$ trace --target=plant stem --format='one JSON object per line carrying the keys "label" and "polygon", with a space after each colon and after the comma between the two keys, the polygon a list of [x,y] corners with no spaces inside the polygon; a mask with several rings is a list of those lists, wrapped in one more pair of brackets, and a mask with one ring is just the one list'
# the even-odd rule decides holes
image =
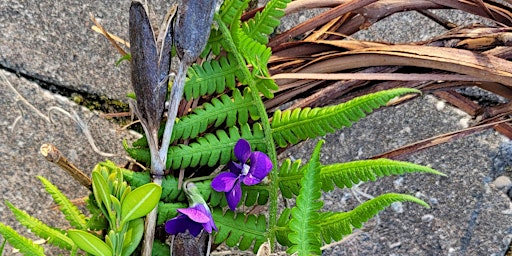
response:
{"label": "plant stem", "polygon": [[[153,209],[146,217],[145,223],[144,240],[143,242],[142,253],[140,253],[144,256],[148,256],[152,255],[152,251],[154,238],[157,219],[158,207],[158,203]],[[161,186],[162,182],[162,177],[160,176],[155,176],[153,182]]]}
{"label": "plant stem", "polygon": [[265,141],[268,155],[272,161],[273,168],[269,175],[271,181],[269,195],[270,193],[269,216],[269,231],[268,238],[270,241],[271,248],[273,248],[275,243],[275,228],[277,224],[278,196],[278,189],[277,156],[275,145],[272,135],[272,131],[266,109],[256,86],[256,82],[253,78],[251,73],[248,69],[245,61],[234,43],[231,33],[220,17],[216,14],[214,18],[217,22],[221,32],[226,38],[225,42],[229,48],[228,50],[234,54],[247,82],[256,105],[261,119],[261,123],[265,137]]}

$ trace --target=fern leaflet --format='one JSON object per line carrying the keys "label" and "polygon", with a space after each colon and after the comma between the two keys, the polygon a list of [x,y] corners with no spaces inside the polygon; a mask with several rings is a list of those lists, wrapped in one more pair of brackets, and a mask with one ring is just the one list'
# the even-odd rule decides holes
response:
{"label": "fern leaflet", "polygon": [[213,94],[214,92],[219,93],[223,92],[225,88],[234,89],[236,84],[236,77],[241,77],[240,68],[237,63],[232,54],[227,54],[227,57],[222,57],[202,63],[201,65],[195,64],[190,67],[187,74],[188,78],[184,88],[184,96],[188,101],[192,98],[198,98],[201,96]]}
{"label": "fern leaflet", "polygon": [[35,243],[31,240],[23,236],[18,234],[15,230],[8,226],[7,226],[0,222],[0,233],[6,241],[10,243],[13,247],[19,249],[19,251],[25,255],[30,256],[45,256],[43,247]]}
{"label": "fern leaflet", "polygon": [[247,35],[257,41],[263,44],[268,44],[268,37],[280,23],[280,19],[285,15],[284,10],[290,1],[291,0],[271,0],[265,5],[264,9],[260,12],[256,13],[255,17],[249,20],[243,24],[243,28]]}
{"label": "fern leaflet", "polygon": [[[264,135],[260,125],[256,122],[251,130],[248,124],[244,125],[239,129],[235,126],[228,129],[229,134],[222,130],[217,130],[215,134],[206,134],[202,137],[197,138],[196,141],[188,145],[171,146],[169,149],[166,168],[178,169],[183,168],[209,165],[210,167],[219,164],[226,164],[229,160],[234,159],[233,148],[239,138],[243,137],[256,147],[259,151],[266,152],[265,145],[263,141]],[[124,141],[123,145],[130,156],[139,162],[150,163],[150,155],[148,149],[130,148]]]}
{"label": "fern leaflet", "polygon": [[444,176],[446,175],[429,167],[428,167],[407,162],[391,160],[389,159],[377,159],[373,160],[362,160],[323,166],[321,170],[322,190],[325,191],[330,191],[334,189],[334,184],[340,188],[349,188],[360,182],[375,181],[379,177],[395,175],[400,175],[405,173],[420,172],[425,172]]}
{"label": "fern leaflet", "polygon": [[365,202],[348,212],[343,212],[335,213],[329,212],[325,213],[321,213],[321,217],[318,224],[321,228],[321,233],[324,243],[329,243],[333,240],[336,241],[340,241],[343,237],[352,233],[352,227],[361,228],[364,223],[394,202],[401,202],[408,201],[417,203],[425,207],[429,208],[428,204],[421,200],[413,196],[409,195],[392,193],[381,195]]}
{"label": "fern leaflet", "polygon": [[284,198],[288,198],[289,199],[293,197],[293,195],[298,195],[300,190],[300,182],[303,176],[304,169],[300,167],[301,161],[300,159],[291,163],[290,159],[286,159],[282,164],[279,171],[279,184],[280,190]]}
{"label": "fern leaflet", "polygon": [[290,241],[293,245],[287,249],[287,253],[291,254],[298,253],[299,256],[304,255],[321,255],[321,239],[319,234],[320,228],[318,224],[320,215],[319,210],[323,207],[323,202],[319,200],[321,196],[320,168],[319,158],[321,146],[324,142],[320,140],[313,152],[310,160],[305,168],[304,176],[301,180],[301,189],[296,201],[296,205],[291,212],[292,217],[289,224],[291,231],[288,237]]}
{"label": "fern leaflet", "polygon": [[245,216],[242,214],[235,215],[232,211],[227,211],[224,215],[221,209],[215,208],[212,213],[215,222],[220,230],[216,233],[214,243],[219,244],[223,242],[232,247],[236,246],[241,250],[247,250],[254,242],[253,251],[256,252],[260,245],[266,240],[265,236],[267,227],[266,220],[264,215],[258,215],[260,216],[252,215]]}
{"label": "fern leaflet", "polygon": [[61,248],[69,250],[73,247],[74,243],[70,238],[65,235],[63,231],[52,227],[48,226],[37,219],[31,216],[27,213],[17,208],[12,204],[6,200],[6,204],[20,224],[24,225],[28,229],[35,234],[40,237],[48,240],[48,242]]}
{"label": "fern leaflet", "polygon": [[248,122],[250,116],[252,120],[258,120],[258,113],[249,89],[247,88],[242,96],[239,90],[235,89],[232,98],[225,94],[221,95],[220,98],[216,98],[212,99],[211,103],[206,103],[199,107],[194,109],[194,112],[182,118],[177,122],[173,131],[173,136],[172,140],[194,138],[207,129],[211,125],[218,127],[225,122],[225,127],[232,127],[237,123],[242,125]]}
{"label": "fern leaflet", "polygon": [[84,215],[61,191],[48,180],[41,176],[36,177],[42,182],[44,186],[46,191],[51,195],[53,199],[59,206],[61,211],[69,222],[74,228],[82,230],[86,230],[87,223],[87,219]]}
{"label": "fern leaflet", "polygon": [[398,88],[378,92],[358,97],[347,102],[338,105],[312,109],[310,108],[287,110],[283,112],[277,110],[274,114],[272,121],[272,131],[274,139],[277,145],[281,147],[285,147],[289,144],[296,144],[300,141],[307,139],[325,135],[343,127],[350,127],[352,123],[357,121],[373,111],[373,110],[386,105],[387,102],[393,98],[404,94],[413,93],[421,93],[417,90],[408,88]]}

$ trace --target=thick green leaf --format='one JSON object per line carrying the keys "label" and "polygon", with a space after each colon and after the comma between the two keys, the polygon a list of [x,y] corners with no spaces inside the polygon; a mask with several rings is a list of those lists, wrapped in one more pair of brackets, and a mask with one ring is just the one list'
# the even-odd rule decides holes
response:
{"label": "thick green leaf", "polygon": [[111,205],[110,196],[110,190],[106,181],[104,177],[99,172],[93,171],[92,174],[92,181],[93,193],[100,209],[105,209],[110,216],[110,209]]}
{"label": "thick green leaf", "polygon": [[72,229],[68,231],[68,236],[77,244],[79,248],[93,255],[102,256],[113,256],[112,249],[106,243],[97,237],[85,231]]}
{"label": "thick green leaf", "polygon": [[128,256],[132,254],[139,244],[143,236],[144,230],[144,221],[142,218],[138,218],[129,222],[127,231],[126,231],[124,240],[123,249],[123,256]]}
{"label": "thick green leaf", "polygon": [[144,216],[148,214],[157,204],[159,202],[162,191],[162,188],[158,185],[154,183],[149,183],[135,189],[128,194],[125,199],[122,203],[121,223],[127,223],[127,222]]}

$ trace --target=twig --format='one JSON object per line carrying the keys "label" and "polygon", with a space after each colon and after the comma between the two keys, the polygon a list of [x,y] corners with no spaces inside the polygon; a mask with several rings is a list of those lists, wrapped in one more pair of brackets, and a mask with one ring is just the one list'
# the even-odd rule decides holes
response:
{"label": "twig", "polygon": [[73,179],[79,182],[83,186],[92,191],[92,183],[90,178],[68,160],[54,145],[50,144],[43,144],[40,149],[40,153],[50,162],[54,163],[73,177]]}

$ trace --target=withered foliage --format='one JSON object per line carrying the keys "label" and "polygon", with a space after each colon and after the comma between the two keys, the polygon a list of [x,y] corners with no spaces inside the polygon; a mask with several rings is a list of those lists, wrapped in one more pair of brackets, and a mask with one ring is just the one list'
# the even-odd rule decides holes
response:
{"label": "withered foliage", "polygon": [[[474,127],[467,130],[426,140],[380,156],[395,157],[491,127],[512,139],[512,128],[507,120],[512,112],[512,66],[510,61],[512,57],[512,1],[502,4],[487,0],[361,0],[357,1],[327,0],[297,0],[289,4],[286,10],[287,14],[300,10],[314,8],[326,8],[326,11],[290,29],[271,38],[269,44],[273,53],[269,66],[270,70],[280,89],[275,98],[265,102],[269,110],[286,103],[294,102],[291,108],[323,106],[346,101],[357,96],[384,89],[399,87],[407,87],[416,88],[439,97],[474,117]],[[444,34],[425,41],[396,44],[355,40],[349,36],[389,16],[404,11],[417,11],[448,29]],[[459,26],[436,16],[431,10],[454,9],[485,18],[487,25],[479,24]],[[475,86],[503,97],[503,101],[483,104],[465,94],[463,88]],[[251,17],[257,10],[245,14],[246,18]],[[381,31],[385,35],[389,31]]]}

